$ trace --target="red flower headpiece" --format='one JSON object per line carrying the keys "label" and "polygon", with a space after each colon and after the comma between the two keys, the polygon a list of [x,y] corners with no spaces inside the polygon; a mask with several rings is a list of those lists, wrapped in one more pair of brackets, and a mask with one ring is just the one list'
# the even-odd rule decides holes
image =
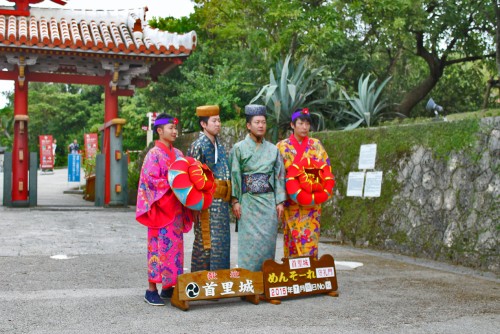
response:
{"label": "red flower headpiece", "polygon": [[291,118],[292,122],[297,118],[304,115],[310,117],[309,109],[307,108],[301,108],[303,109],[299,109],[292,114]]}
{"label": "red flower headpiece", "polygon": [[183,157],[177,159],[170,167],[168,174],[168,180],[171,188],[176,196],[183,205],[193,210],[200,211],[206,209],[211,205],[216,186],[213,173],[206,164],[203,164],[199,161],[191,157]]}
{"label": "red flower headpiece", "polygon": [[332,195],[335,181],[329,165],[325,163],[316,161],[309,158],[304,158],[299,163],[295,163],[290,166],[287,171],[286,182],[286,189],[288,194],[292,200],[300,205],[308,206],[320,204],[329,199]]}
{"label": "red flower headpiece", "polygon": [[164,118],[155,120],[154,125],[155,126],[168,124],[172,124],[177,125],[179,121],[178,120],[178,119],[174,117],[175,118]]}

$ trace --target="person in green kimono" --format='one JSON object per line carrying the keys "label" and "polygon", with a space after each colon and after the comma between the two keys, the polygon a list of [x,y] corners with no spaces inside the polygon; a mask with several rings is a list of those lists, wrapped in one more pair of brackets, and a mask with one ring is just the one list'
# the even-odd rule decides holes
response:
{"label": "person in green kimono", "polygon": [[233,213],[238,221],[238,263],[239,267],[253,271],[261,271],[263,262],[268,259],[275,259],[276,242],[278,227],[278,223],[281,219],[284,211],[283,203],[286,199],[285,182],[285,172],[282,158],[276,146],[265,140],[266,126],[266,107],[259,105],[247,105],[245,109],[246,125],[249,132],[245,139],[235,144],[230,152],[229,161],[231,172],[232,198],[231,203]]}

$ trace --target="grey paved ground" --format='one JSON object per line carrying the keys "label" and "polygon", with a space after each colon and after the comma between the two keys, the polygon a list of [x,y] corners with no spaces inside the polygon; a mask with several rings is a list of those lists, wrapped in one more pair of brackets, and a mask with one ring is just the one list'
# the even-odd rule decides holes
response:
{"label": "grey paved ground", "polygon": [[[413,259],[396,255],[321,243],[320,254],[331,253],[337,261],[355,261],[365,264],[351,271],[340,264],[337,268],[340,297],[321,296],[286,300],[279,306],[262,302],[258,305],[249,304],[238,299],[225,299],[218,302],[192,302],[190,311],[184,312],[170,306],[153,308],[142,301],[147,284],[146,269],[146,229],[134,221],[134,209],[95,209],[79,195],[62,194],[76,185],[65,182],[66,172],[62,170],[53,175],[39,176],[39,203],[44,205],[35,209],[11,209],[0,206],[0,332],[7,333],[275,333],[497,333],[500,326],[500,280],[492,275],[433,262]],[[193,233],[188,233],[185,239],[185,267],[189,268]],[[236,265],[237,233],[232,234],[232,266]],[[281,235],[278,241],[277,259],[282,253]],[[52,259],[55,254],[69,257],[64,260]]]}

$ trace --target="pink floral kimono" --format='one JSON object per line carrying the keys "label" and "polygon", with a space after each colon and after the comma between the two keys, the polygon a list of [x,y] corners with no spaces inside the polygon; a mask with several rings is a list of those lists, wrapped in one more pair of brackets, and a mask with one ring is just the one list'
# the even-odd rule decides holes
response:
{"label": "pink floral kimono", "polygon": [[183,273],[184,256],[183,233],[189,232],[192,226],[192,211],[183,206],[175,196],[169,185],[167,177],[169,168],[176,158],[183,156],[182,152],[174,147],[170,149],[160,141],[156,141],[155,145],[147,154],[144,160],[139,181],[136,212],[136,221],[148,227],[148,278],[149,282],[162,284],[162,290],[176,285],[178,275]]}

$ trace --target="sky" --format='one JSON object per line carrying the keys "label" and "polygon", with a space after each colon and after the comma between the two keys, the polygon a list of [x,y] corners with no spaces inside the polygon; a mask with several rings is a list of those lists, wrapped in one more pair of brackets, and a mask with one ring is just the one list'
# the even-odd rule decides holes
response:
{"label": "sky", "polygon": [[[151,19],[153,16],[158,17],[165,17],[169,16],[178,17],[187,16],[194,11],[194,4],[189,0],[120,0],[116,1],[98,0],[67,0],[67,4],[63,8],[101,9],[132,9],[144,6],[148,6],[147,19]],[[14,82],[7,80],[0,80],[0,92],[11,91],[14,89]],[[61,6],[56,4],[49,0],[46,0],[38,4],[31,6],[35,7],[56,8],[61,8]],[[5,0],[0,0],[0,6],[11,6],[15,3]],[[0,108],[3,108],[6,104],[6,100],[2,94],[0,94]]]}

